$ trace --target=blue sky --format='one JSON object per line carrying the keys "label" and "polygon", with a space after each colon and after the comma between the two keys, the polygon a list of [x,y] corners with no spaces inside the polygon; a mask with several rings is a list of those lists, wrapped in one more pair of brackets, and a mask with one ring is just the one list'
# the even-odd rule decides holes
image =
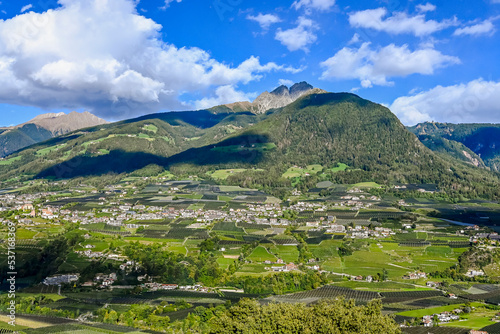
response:
{"label": "blue sky", "polygon": [[291,1],[207,0],[56,0],[24,1],[1,1],[0,10],[0,125],[19,124],[41,113],[57,111],[88,110],[108,120],[117,120],[160,111],[198,109],[241,100],[252,100],[261,92],[286,84],[303,81],[332,92],[348,91],[387,106],[407,125],[429,120],[455,122],[500,122],[500,48],[498,28],[500,24],[500,0],[456,1],[392,1],[299,0]]}

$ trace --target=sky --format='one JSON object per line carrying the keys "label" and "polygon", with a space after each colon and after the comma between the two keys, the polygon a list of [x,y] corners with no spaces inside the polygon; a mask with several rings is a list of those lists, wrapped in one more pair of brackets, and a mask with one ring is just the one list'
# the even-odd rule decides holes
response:
{"label": "sky", "polygon": [[202,109],[221,104],[255,99],[261,92],[302,81],[331,92],[350,92],[389,107],[406,126],[425,121],[461,123],[500,123],[500,38],[500,0],[453,1],[437,0],[375,0],[371,1],[323,0],[260,1],[238,0],[6,0],[0,2],[0,126],[22,123],[42,113],[87,110],[110,121],[125,119],[155,112]]}

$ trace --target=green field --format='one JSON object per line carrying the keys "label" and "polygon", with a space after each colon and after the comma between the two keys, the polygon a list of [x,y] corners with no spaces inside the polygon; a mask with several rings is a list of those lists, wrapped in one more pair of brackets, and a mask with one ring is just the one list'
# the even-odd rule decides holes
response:
{"label": "green field", "polygon": [[323,170],[323,166],[319,165],[315,164],[317,165],[308,165],[308,166],[304,168],[300,167],[290,167],[281,177],[288,178],[301,177],[309,175],[316,174],[321,171]]}
{"label": "green field", "polygon": [[458,327],[470,329],[474,329],[478,330],[482,328],[496,323],[495,321],[491,321],[491,318],[497,313],[493,311],[485,312],[480,312],[476,311],[468,315],[463,316],[466,320],[454,321],[449,323],[443,324],[440,326],[454,327]]}
{"label": "green field", "polygon": [[203,203],[195,203],[197,204],[192,204],[187,208],[190,210],[194,210],[196,211],[204,208],[205,204]]}
{"label": "green field", "polygon": [[259,246],[254,249],[254,251],[248,257],[249,260],[256,262],[263,262],[267,260],[273,262],[277,260],[276,256],[273,255],[268,252],[264,247],[260,246]]}
{"label": "green field", "polygon": [[143,128],[143,130],[149,131],[154,133],[156,134],[158,130],[158,127],[154,126],[156,125],[149,124],[145,124]]}
{"label": "green field", "polygon": [[208,175],[214,179],[219,180],[223,180],[227,179],[230,175],[237,173],[241,173],[246,171],[248,169],[227,169],[223,170],[217,170],[213,172],[207,172]]}
{"label": "green field", "polygon": [[18,157],[14,157],[6,160],[0,160],[0,165],[10,165],[16,161],[19,161],[22,157],[20,156],[16,156]]}
{"label": "green field", "polygon": [[226,269],[232,264],[236,261],[236,259],[230,258],[225,258],[221,257],[217,259],[217,262],[221,268]]}
{"label": "green field", "polygon": [[271,247],[270,251],[273,253],[277,254],[277,257],[281,258],[284,262],[288,263],[291,262],[296,263],[298,259],[299,253],[299,252],[296,246],[290,246],[279,245]]}
{"label": "green field", "polygon": [[37,232],[30,230],[29,230],[22,228],[18,228],[16,232],[16,237],[19,239],[32,239],[37,233]]}
{"label": "green field", "polygon": [[381,185],[375,182],[363,182],[359,183],[353,184],[351,188],[367,189],[374,188],[378,188],[382,187]]}
{"label": "green field", "polygon": [[337,166],[329,169],[330,170],[333,172],[345,171],[348,167],[349,166],[343,163],[338,163]]}
{"label": "green field", "polygon": [[36,152],[36,155],[40,156],[44,156],[50,153],[58,150],[61,148],[66,146],[66,144],[59,144],[61,145],[57,145],[41,149]]}

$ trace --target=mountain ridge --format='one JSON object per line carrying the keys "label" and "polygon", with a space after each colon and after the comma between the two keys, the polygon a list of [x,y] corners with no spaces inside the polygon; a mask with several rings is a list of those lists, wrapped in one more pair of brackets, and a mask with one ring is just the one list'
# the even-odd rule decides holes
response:
{"label": "mountain ridge", "polygon": [[252,102],[247,101],[237,102],[216,106],[210,109],[215,111],[226,112],[230,110],[234,112],[243,111],[249,111],[256,114],[263,114],[270,110],[284,107],[289,104],[292,103],[301,97],[306,95],[313,94],[327,93],[326,91],[318,88],[315,88],[307,82],[303,81],[298,83],[293,84],[290,88],[285,85],[281,85],[270,92],[266,91],[262,93]]}
{"label": "mountain ridge", "polygon": [[80,129],[98,125],[107,124],[108,122],[86,111],[81,113],[74,111],[68,114],[62,113],[49,113],[39,115],[27,122],[15,126],[3,128],[0,134],[0,157],[4,157],[14,152],[34,144]]}
{"label": "mountain ridge", "polygon": [[[303,95],[284,107],[272,109],[262,114],[245,111],[233,112],[230,108],[153,114],[110,124],[105,124],[66,134],[22,150],[0,163],[0,178],[4,180],[20,177],[25,180],[36,178],[54,178],[58,179],[128,173],[153,165],[179,175],[195,175],[205,179],[210,171],[234,169],[248,170],[244,173],[233,173],[227,178],[226,183],[255,188],[289,189],[293,185],[307,188],[316,185],[312,176],[298,181],[284,176],[289,168],[295,166],[320,165],[323,170],[322,177],[334,183],[375,182],[388,185],[396,183],[431,183],[458,196],[500,196],[500,190],[496,185],[499,181],[498,175],[471,165],[450,156],[437,154],[420,142],[416,135],[410,132],[388,108],[350,93],[315,93]],[[344,171],[330,171],[340,163],[349,167]],[[286,95],[284,86],[274,93]]]}
{"label": "mountain ridge", "polygon": [[464,156],[460,156],[460,152],[452,152],[451,154],[463,160],[469,160],[475,165],[488,167],[495,171],[500,171],[500,124],[486,123],[462,123],[458,124],[434,122],[424,122],[408,128],[412,132],[416,134],[422,142],[435,151],[446,151],[450,154],[451,150],[446,147],[449,144],[464,147],[461,149]]}

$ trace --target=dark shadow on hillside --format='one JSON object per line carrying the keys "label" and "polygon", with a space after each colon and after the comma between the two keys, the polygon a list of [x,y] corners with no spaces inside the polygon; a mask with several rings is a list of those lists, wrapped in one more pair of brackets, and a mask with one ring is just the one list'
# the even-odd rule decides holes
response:
{"label": "dark shadow on hillside", "polygon": [[168,123],[173,126],[178,126],[188,124],[200,128],[210,128],[216,125],[229,116],[238,114],[253,115],[251,112],[233,113],[213,113],[207,110],[200,110],[198,111],[187,111],[173,112],[159,113],[142,116],[141,117],[123,121],[124,124],[148,120],[158,119]]}
{"label": "dark shadow on hillside", "polygon": [[483,127],[478,129],[464,140],[464,144],[466,146],[477,154],[480,154],[483,159],[493,157],[500,153],[500,128],[496,127]]}
{"label": "dark shadow on hillside", "polygon": [[73,135],[67,136],[63,135],[63,136],[53,138],[40,142],[21,148],[14,152],[9,153],[11,154],[15,154],[28,149],[35,148],[42,146],[54,146],[80,137],[82,135]]}
{"label": "dark shadow on hillside", "polygon": [[129,173],[147,166],[151,164],[156,164],[167,168],[173,165],[183,163],[202,166],[205,165],[224,165],[222,164],[253,165],[259,163],[263,158],[265,151],[269,149],[265,146],[269,141],[268,137],[256,134],[246,134],[238,137],[231,138],[220,143],[203,147],[190,149],[175,155],[167,158],[153,154],[141,152],[127,152],[120,150],[115,150],[106,155],[94,156],[78,156],[62,163],[57,164],[39,173],[35,178],[46,178],[50,177],[58,179],[62,179],[86,176],[98,176],[113,172],[114,173]]}
{"label": "dark shadow on hillside", "polygon": [[166,165],[166,158],[147,153],[139,152],[127,152],[120,150],[115,150],[106,155],[96,156],[78,156],[64,162],[55,165],[39,173],[35,178],[44,178],[51,177],[59,179],[71,178],[85,176],[97,176],[106,174],[111,172],[118,173],[128,173],[144,167],[151,164]]}
{"label": "dark shadow on hillside", "polygon": [[334,103],[349,102],[358,103],[361,107],[373,102],[363,99],[356,95],[351,93],[324,93],[322,94],[312,94],[307,96],[303,98],[298,101],[299,105],[297,106],[301,109],[311,106],[321,106]]}
{"label": "dark shadow on hillside", "polygon": [[252,133],[247,133],[235,137],[229,138],[217,144],[205,146],[200,148],[192,148],[171,157],[168,160],[169,165],[183,163],[187,163],[197,165],[227,164],[254,165],[262,161],[267,150],[268,150],[264,145],[270,143],[270,139],[267,135],[263,135]]}

